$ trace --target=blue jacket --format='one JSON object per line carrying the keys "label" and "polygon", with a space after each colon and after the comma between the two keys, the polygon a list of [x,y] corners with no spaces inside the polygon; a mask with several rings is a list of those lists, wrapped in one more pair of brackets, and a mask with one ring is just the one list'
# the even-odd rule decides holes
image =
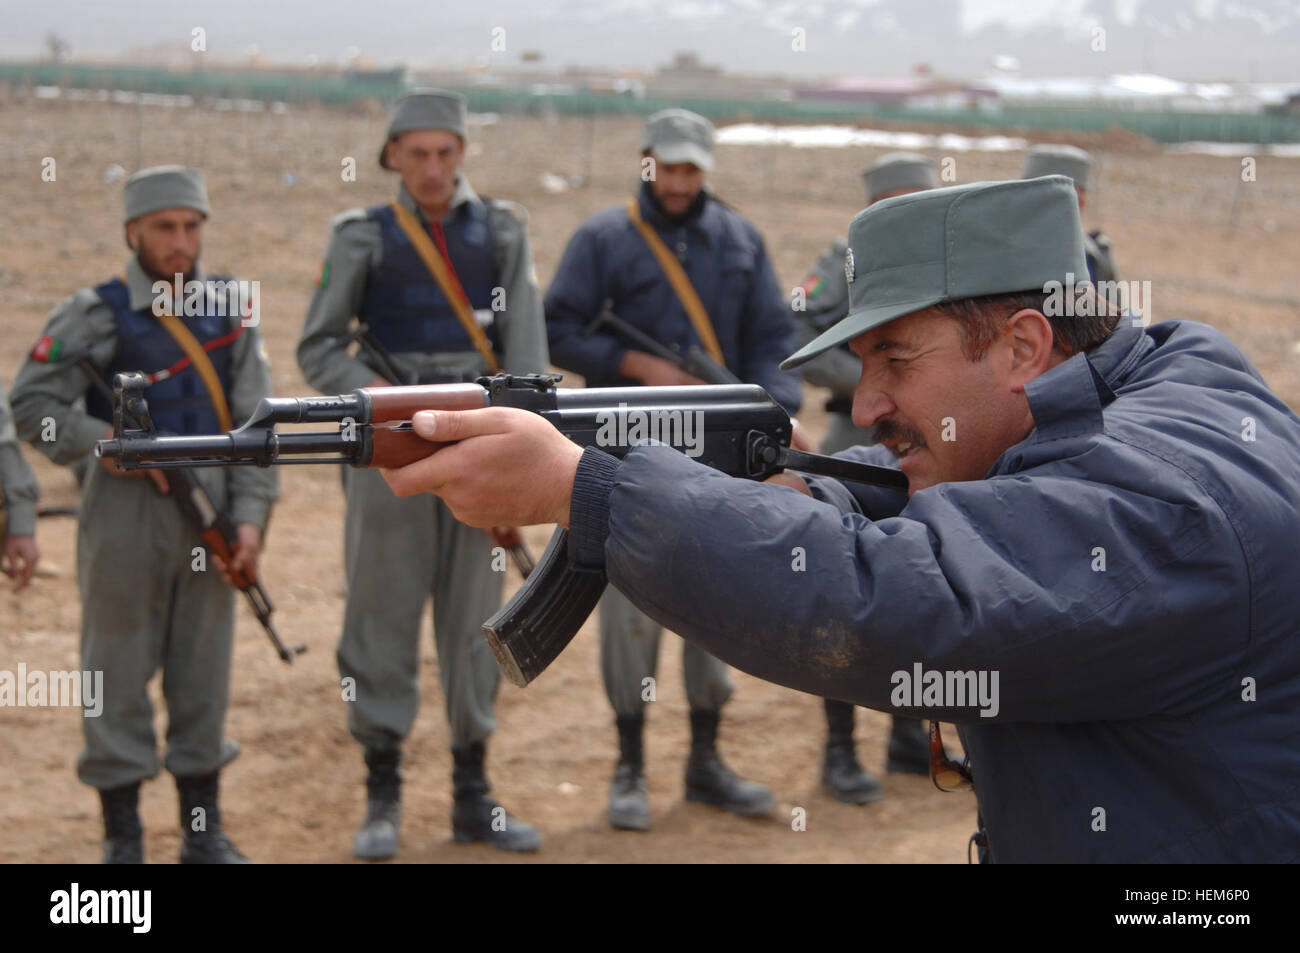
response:
{"label": "blue jacket", "polygon": [[[555,366],[584,375],[588,387],[625,386],[635,383],[620,376],[618,368],[630,345],[607,328],[588,336],[583,332],[605,307],[665,345],[685,351],[691,343],[703,346],[659,265],[621,206],[602,211],[583,223],[571,238],[544,301],[551,358]],[[795,328],[758,231],[741,216],[710,197],[705,200],[700,211],[680,225],[670,223],[650,199],[647,183],[638,196],[642,218],[652,224],[669,249],[676,251],[711,320],[728,368],[744,381],[761,385],[792,414],[801,402],[799,374],[780,371],[777,364],[796,349]]]}
{"label": "blue jacket", "polygon": [[[984,480],[934,485],[908,500],[900,493],[815,479],[816,501],[783,488],[730,479],[664,447],[636,447],[623,462],[586,450],[575,483],[570,553],[579,566],[605,565],[611,581],[648,614],[727,663],[768,680],[881,710],[957,722],[970,762],[993,861],[1295,861],[1300,858],[1300,418],[1272,393],[1242,354],[1217,330],[1192,322],[1167,322],[1144,329],[1125,324],[1087,355],[1077,355],[1030,383],[1027,392],[1036,427],[1002,455]],[[895,675],[919,664],[926,670],[999,673],[997,714],[946,704],[898,708]],[[848,450],[846,456],[882,464],[889,452],[877,447]]]}

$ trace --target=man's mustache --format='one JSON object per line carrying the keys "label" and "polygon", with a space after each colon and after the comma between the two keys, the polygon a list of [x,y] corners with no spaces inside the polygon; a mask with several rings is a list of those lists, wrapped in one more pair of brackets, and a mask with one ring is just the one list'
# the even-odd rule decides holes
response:
{"label": "man's mustache", "polygon": [[907,442],[919,447],[923,447],[927,444],[920,432],[910,427],[889,419],[885,419],[874,425],[871,431],[873,442],[879,443],[897,440],[901,442]]}
{"label": "man's mustache", "polygon": [[198,255],[189,255],[185,253],[177,253],[155,257],[146,253],[137,253],[137,260],[143,271],[150,277],[156,280],[171,281],[178,272],[188,279],[197,265]]}

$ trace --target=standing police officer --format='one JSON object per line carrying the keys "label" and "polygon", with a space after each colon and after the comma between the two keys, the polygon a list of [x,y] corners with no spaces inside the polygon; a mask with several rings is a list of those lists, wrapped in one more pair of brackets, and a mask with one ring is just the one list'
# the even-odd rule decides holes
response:
{"label": "standing police officer", "polygon": [[[832,392],[826,406],[831,421],[819,451],[833,455],[856,445],[865,445],[875,442],[871,433],[854,426],[851,417],[853,394],[861,375],[861,363],[844,343],[804,367],[805,379]],[[849,313],[849,288],[845,270],[846,240],[836,239],[818,260],[802,284],[802,296],[797,297],[793,309],[802,344],[810,342]],[[823,786],[833,796],[848,803],[867,804],[883,798],[883,791],[876,779],[862,769],[857,759],[853,735],[855,715],[853,704],[833,699],[825,699],[828,734],[822,777]],[[922,154],[896,151],[882,156],[862,172],[868,206],[884,199],[939,187],[939,178],[933,162]],[[885,769],[892,773],[926,774],[929,767],[929,745],[921,720],[893,715]]]}
{"label": "standing police officer", "polygon": [[[1087,204],[1088,181],[1092,163],[1091,156],[1084,150],[1068,145],[1045,144],[1033,147],[1026,156],[1022,178],[1027,179],[1050,175],[1065,175],[1074,182],[1081,217]],[[1111,243],[1101,230],[1084,231],[1084,246],[1089,279],[1093,282],[1118,280]]]}
{"label": "standing police officer", "polygon": [[[168,713],[165,766],[176,778],[180,799],[181,863],[247,863],[221,828],[217,772],[240,752],[223,733],[228,700],[233,638],[233,588],[206,565],[196,530],[167,492],[159,471],[120,472],[107,460],[86,475],[78,537],[78,582],[82,600],[81,669],[103,673],[103,713],[82,719],[86,746],[78,758],[78,777],[99,791],[105,822],[104,862],[142,862],[142,829],[137,807],[140,782],[157,774],[159,765],[147,684],[161,666]],[[15,383],[12,401],[18,433],[57,463],[69,465],[86,457],[99,439],[111,435],[112,407],[83,370],[58,364],[84,356],[105,380],[120,372],[145,372],[153,380],[145,393],[158,432],[185,435],[224,431],[247,418],[269,391],[269,370],[256,321],[247,321],[245,284],[204,276],[198,265],[204,223],[211,211],[200,172],[171,165],[140,170],[125,183],[125,234],[134,254],[121,275],[67,298],[54,308],[35,358],[28,358]],[[255,573],[261,538],[278,487],[275,470],[238,467],[195,471],[217,508],[228,513],[238,533],[232,567]]]}
{"label": "standing police officer", "polygon": [[[349,323],[354,315],[409,382],[464,382],[501,369],[515,374],[545,372],[548,364],[543,318],[521,207],[479,197],[460,170],[465,155],[466,105],[457,93],[416,91],[396,102],[379,165],[401,174],[396,202],[339,214],[298,349],[299,364],[310,385],[328,394],[390,384],[371,350],[349,354]],[[493,540],[489,535],[458,523],[440,500],[397,500],[376,470],[345,470],[347,606],[337,657],[341,676],[356,691],[348,710],[349,731],[365,748],[368,800],[366,817],[353,842],[356,857],[381,860],[397,854],[400,826],[401,745],[411,729],[419,702],[418,643],[421,612],[432,591],[435,638],[453,753],[453,833],[456,841],[484,841],[505,850],[536,850],[541,844],[537,830],[507,814],[490,796],[484,765],[486,740],[496,727],[494,705],[500,670],[481,634],[481,625],[501,604],[503,574],[493,571]]]}
{"label": "standing police officer", "polygon": [[[794,341],[794,329],[758,230],[704,188],[704,173],[713,167],[713,127],[701,115],[671,108],[649,116],[643,139],[642,188],[626,205],[604,210],[586,221],[571,238],[546,297],[546,319],[556,366],[583,374],[589,386],[703,384],[666,359],[636,349],[614,332],[590,332],[591,324],[607,308],[650,337],[682,353],[697,345],[744,381],[759,384],[793,413],[801,400],[799,377],[779,371],[777,365]],[[617,829],[646,830],[651,823],[643,769],[644,701],[651,699],[661,628],[611,586],[600,601],[601,663],[606,691],[616,715],[620,754],[610,792],[609,821]],[[750,817],[770,812],[774,801],[768,787],[738,777],[724,764],[715,749],[720,710],[733,691],[725,665],[687,642],[682,649],[693,742],[686,770],[686,798]]]}

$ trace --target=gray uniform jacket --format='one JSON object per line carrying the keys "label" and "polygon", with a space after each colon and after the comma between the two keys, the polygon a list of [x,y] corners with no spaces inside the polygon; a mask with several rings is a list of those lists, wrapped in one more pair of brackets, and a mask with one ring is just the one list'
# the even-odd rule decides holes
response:
{"label": "gray uniform jacket", "polygon": [[[13,387],[12,401],[17,433],[56,463],[67,465],[84,459],[112,423],[93,417],[74,403],[92,387],[84,371],[65,362],[46,364],[29,358],[24,364]],[[85,288],[56,305],[43,333],[60,344],[63,355],[86,354],[103,375],[116,354],[116,325],[111,311],[92,288]],[[199,471],[201,479],[218,506],[223,506],[233,523],[248,523],[264,528],[272,503],[278,498],[278,477],[274,468],[233,467]],[[226,395],[235,427],[243,423],[270,390],[269,365],[258,326],[250,326],[231,345],[231,391]],[[132,309],[149,308],[154,298],[153,283],[132,257],[124,271]],[[232,286],[230,310],[232,331],[241,323],[237,296]],[[53,440],[45,440],[47,418],[53,422]],[[193,279],[203,281],[205,276],[196,268]],[[141,368],[151,372],[159,368]]]}
{"label": "gray uniform jacket", "polygon": [[[804,308],[792,307],[799,336],[799,346],[803,347],[846,315],[849,309],[849,290],[844,268],[847,245],[844,239],[836,239],[821,255],[802,284]],[[830,389],[833,401],[851,400],[861,375],[861,361],[845,346],[834,348],[802,367],[804,377],[809,383]]]}
{"label": "gray uniform jacket", "polygon": [[1085,254],[1089,270],[1089,279],[1095,282],[1120,280],[1114,263],[1112,246],[1109,238],[1099,230],[1089,232],[1085,231],[1084,236]]}
{"label": "gray uniform jacket", "polygon": [[[364,352],[348,353],[349,322],[358,313],[369,273],[380,265],[383,254],[379,224],[367,218],[365,209],[353,209],[336,217],[320,282],[311,301],[296,357],[310,385],[325,394],[345,393],[368,384],[379,372]],[[505,372],[519,374],[545,372],[549,362],[540,293],[536,283],[523,210],[514,204],[492,199],[487,204],[497,243],[499,286],[504,289],[504,310],[494,316],[502,345],[501,366]],[[488,371],[476,351],[437,354],[405,352],[394,355],[398,368],[414,378],[422,380],[453,379],[469,380]],[[465,202],[482,202],[463,174],[452,201],[452,209]],[[425,224],[426,218],[405,188],[400,187],[397,200]]]}
{"label": "gray uniform jacket", "polygon": [[25,536],[35,535],[36,508],[39,492],[34,474],[22,456],[5,391],[0,386],[0,492],[4,496],[5,520],[0,537],[1,542],[4,535]]}

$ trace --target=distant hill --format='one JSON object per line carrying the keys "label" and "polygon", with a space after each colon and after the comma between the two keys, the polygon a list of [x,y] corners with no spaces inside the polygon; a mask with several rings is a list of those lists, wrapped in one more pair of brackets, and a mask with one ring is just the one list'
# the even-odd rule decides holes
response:
{"label": "distant hill", "polygon": [[359,7],[348,0],[241,0],[179,5],[166,0],[133,0],[129,17],[117,5],[49,0],[8,18],[0,42],[0,57],[27,58],[44,53],[48,33],[58,34],[74,56],[105,56],[146,49],[175,65],[175,55],[188,56],[192,28],[205,28],[211,57],[228,61],[251,55],[288,63],[337,63],[360,54],[376,65],[402,64],[418,69],[442,66],[590,65],[651,68],[688,49],[728,70],[797,76],[906,74],[922,62],[943,75],[973,78],[989,73],[996,58],[1029,76],[1152,73],[1188,80],[1300,82],[1300,4],[1289,0],[848,0],[805,3],[764,0],[501,0],[429,3],[425,0],[377,0]]}

